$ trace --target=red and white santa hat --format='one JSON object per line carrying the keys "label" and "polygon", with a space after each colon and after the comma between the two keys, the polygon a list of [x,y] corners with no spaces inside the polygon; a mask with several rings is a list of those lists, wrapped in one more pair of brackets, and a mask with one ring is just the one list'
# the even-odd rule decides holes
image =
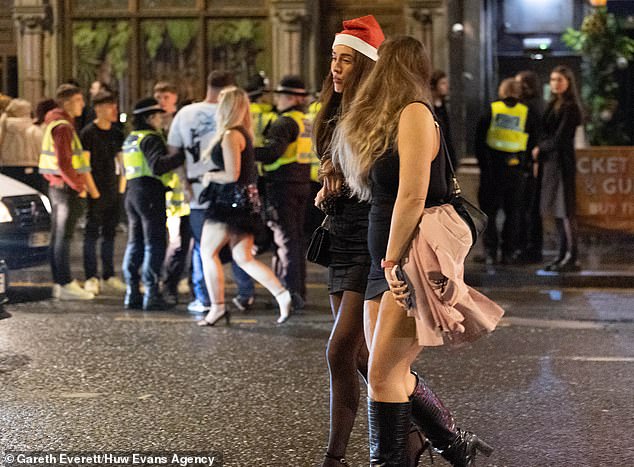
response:
{"label": "red and white santa hat", "polygon": [[344,30],[336,35],[332,47],[333,48],[338,45],[345,45],[361,53],[374,61],[378,59],[377,49],[384,40],[385,37],[380,26],[373,15],[369,15],[358,18],[343,21]]}

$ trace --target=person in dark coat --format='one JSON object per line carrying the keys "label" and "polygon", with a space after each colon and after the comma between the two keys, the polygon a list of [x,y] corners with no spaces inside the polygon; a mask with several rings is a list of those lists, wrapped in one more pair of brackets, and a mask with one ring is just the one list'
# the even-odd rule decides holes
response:
{"label": "person in dark coat", "polygon": [[453,143],[450,121],[447,106],[447,98],[449,94],[449,80],[446,73],[441,70],[435,70],[432,74],[430,81],[430,86],[432,94],[432,100],[435,114],[438,122],[443,133],[449,154],[453,167],[457,170],[458,164],[458,160]]}
{"label": "person in dark coat", "polygon": [[564,66],[558,66],[550,73],[550,84],[552,97],[545,111],[542,122],[543,134],[538,146],[532,151],[533,160],[540,162],[543,178],[540,203],[542,215],[555,216],[560,242],[559,254],[556,259],[545,267],[546,271],[567,272],[579,270],[578,260],[575,183],[576,174],[574,140],[576,129],[582,122],[582,111],[573,73],[570,69]]}
{"label": "person in dark coat", "polygon": [[[543,229],[539,203],[540,199],[542,174],[540,170],[533,170],[532,166],[528,164],[523,173],[525,179],[523,196],[521,202],[521,212],[519,222],[519,236],[518,240],[519,254],[513,261],[519,264],[533,264],[542,262],[543,236]],[[538,142],[541,137],[541,123],[544,111],[544,104],[539,77],[536,73],[530,70],[525,70],[518,73],[514,78],[521,84],[521,93],[520,102],[527,106],[536,123],[536,136]]]}

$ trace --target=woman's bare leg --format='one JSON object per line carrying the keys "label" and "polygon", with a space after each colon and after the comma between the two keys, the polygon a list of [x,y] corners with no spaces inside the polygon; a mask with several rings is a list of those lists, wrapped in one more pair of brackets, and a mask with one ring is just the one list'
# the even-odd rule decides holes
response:
{"label": "woman's bare leg", "polygon": [[227,228],[225,224],[211,221],[205,221],[202,231],[200,247],[205,281],[212,305],[224,304],[224,275],[222,265],[218,256],[221,249],[228,240]]}
{"label": "woman's bare leg", "polygon": [[275,298],[278,303],[280,314],[280,318],[276,321],[281,324],[286,321],[290,315],[291,309],[291,296],[289,291],[284,287],[271,269],[263,263],[254,258],[252,253],[253,249],[254,238],[252,234],[239,234],[231,233],[229,241],[234,261],[248,274],[267,289]]}

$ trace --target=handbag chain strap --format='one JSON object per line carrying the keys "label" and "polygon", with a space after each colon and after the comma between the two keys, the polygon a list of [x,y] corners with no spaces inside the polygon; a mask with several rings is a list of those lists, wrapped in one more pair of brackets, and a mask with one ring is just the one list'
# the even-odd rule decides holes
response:
{"label": "handbag chain strap", "polygon": [[451,180],[453,191],[450,197],[455,197],[461,195],[461,189],[457,179],[456,175],[449,153],[442,129],[437,120],[435,115],[432,110],[432,116],[433,114],[435,124],[439,131],[440,137],[441,149],[445,155],[446,161],[448,164],[451,175]]}

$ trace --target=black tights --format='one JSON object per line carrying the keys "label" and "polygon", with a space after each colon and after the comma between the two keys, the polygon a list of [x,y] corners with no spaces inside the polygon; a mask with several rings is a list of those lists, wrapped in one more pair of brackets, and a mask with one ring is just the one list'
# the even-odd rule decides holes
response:
{"label": "black tights", "polygon": [[[343,456],[345,452],[354,423],[359,403],[360,384],[358,374],[367,380],[368,349],[365,343],[363,325],[363,314],[364,296],[360,293],[349,291],[330,295],[331,307],[335,320],[327,346],[327,358],[330,375],[330,431],[328,445],[328,453],[334,456]],[[331,459],[326,458],[323,465],[338,465]]]}
{"label": "black tights", "polygon": [[[367,384],[368,350],[365,340],[363,322],[364,296],[358,292],[344,291],[345,292],[330,295],[331,307],[335,320],[327,346],[327,358],[330,375],[330,431],[327,451],[331,456],[338,457],[344,456],[355,420],[359,403],[360,391],[359,374]],[[425,442],[418,430],[412,426],[407,440],[407,465],[417,465],[416,460]],[[326,457],[321,467],[338,466],[342,465],[336,459]]]}

